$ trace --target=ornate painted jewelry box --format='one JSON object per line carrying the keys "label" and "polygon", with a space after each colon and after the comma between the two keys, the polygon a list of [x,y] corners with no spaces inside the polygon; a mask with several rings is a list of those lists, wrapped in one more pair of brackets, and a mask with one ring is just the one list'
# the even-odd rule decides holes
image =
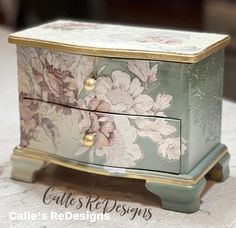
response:
{"label": "ornate painted jewelry box", "polygon": [[161,198],[163,208],[185,212],[193,212],[198,210],[200,205],[200,195],[205,185],[205,174],[215,180],[225,180],[229,174],[228,162],[229,156],[227,149],[221,142],[221,113],[224,54],[224,47],[229,43],[230,37],[225,35],[177,31],[69,21],[56,21],[9,35],[9,42],[17,44],[21,133],[20,147],[15,148],[12,158],[12,178],[32,182],[36,172],[50,162],[75,169],[98,174],[146,180],[146,188]]}

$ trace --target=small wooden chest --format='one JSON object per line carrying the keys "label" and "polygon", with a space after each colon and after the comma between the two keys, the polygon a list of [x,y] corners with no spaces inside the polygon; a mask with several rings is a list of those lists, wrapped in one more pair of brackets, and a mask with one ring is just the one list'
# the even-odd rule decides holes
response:
{"label": "small wooden chest", "polygon": [[229,174],[228,164],[229,156],[226,148],[221,142],[221,112],[224,65],[224,48],[229,42],[230,38],[226,35],[199,33],[92,23],[69,21],[57,21],[12,34],[9,38],[9,42],[17,44],[21,133],[21,142],[12,155],[13,168],[12,173],[13,178],[26,181],[33,181],[36,172],[49,163],[53,163],[92,173],[146,180],[146,188],[161,197],[162,208],[192,213],[200,208],[200,195],[206,183],[205,174],[216,180],[224,180]]}

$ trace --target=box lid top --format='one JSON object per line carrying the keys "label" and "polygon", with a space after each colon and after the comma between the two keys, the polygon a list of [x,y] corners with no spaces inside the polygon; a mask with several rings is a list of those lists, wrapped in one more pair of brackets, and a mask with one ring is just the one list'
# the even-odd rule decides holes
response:
{"label": "box lid top", "polygon": [[9,37],[9,42],[21,45],[52,49],[66,52],[77,53],[88,55],[124,58],[150,59],[190,63],[197,62],[215,52],[223,48],[229,43],[230,39],[228,35],[182,31],[140,27],[105,24],[59,20],[11,34]]}

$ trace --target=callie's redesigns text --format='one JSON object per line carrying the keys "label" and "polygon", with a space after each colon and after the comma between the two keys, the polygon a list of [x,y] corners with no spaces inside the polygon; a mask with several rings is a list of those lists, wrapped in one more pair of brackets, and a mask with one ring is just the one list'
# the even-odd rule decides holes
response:
{"label": "callie's redesigns text", "polygon": [[146,221],[152,218],[151,208],[143,208],[133,207],[125,203],[121,203],[116,200],[112,198],[100,198],[98,194],[89,195],[86,197],[78,197],[75,192],[69,191],[58,192],[53,186],[49,186],[46,190],[43,196],[43,203],[47,205],[51,204],[55,204],[67,208],[74,208],[78,210],[83,209],[88,210],[86,211],[101,213],[105,214],[109,213],[114,212],[122,216],[128,216],[131,221],[137,217],[143,217]]}

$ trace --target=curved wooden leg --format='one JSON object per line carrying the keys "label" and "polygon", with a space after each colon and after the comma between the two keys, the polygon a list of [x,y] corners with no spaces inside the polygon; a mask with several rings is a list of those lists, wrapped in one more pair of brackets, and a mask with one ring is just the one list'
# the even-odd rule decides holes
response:
{"label": "curved wooden leg", "polygon": [[17,155],[13,153],[12,158],[11,156],[12,165],[11,178],[22,181],[29,182],[33,182],[35,181],[36,173],[47,165],[47,162],[45,161],[29,158],[25,157],[18,154]]}
{"label": "curved wooden leg", "polygon": [[192,186],[176,185],[157,183],[146,182],[146,189],[157,195],[161,198],[162,206],[162,208],[175,211],[184,212],[190,213],[195,212],[200,208],[200,196],[205,186],[206,182],[205,178],[203,178],[196,184]]}
{"label": "curved wooden leg", "polygon": [[208,178],[215,181],[222,181],[226,180],[229,176],[230,171],[229,168],[229,164],[230,156],[228,152],[227,155],[226,153],[222,159],[211,169],[207,175]]}

